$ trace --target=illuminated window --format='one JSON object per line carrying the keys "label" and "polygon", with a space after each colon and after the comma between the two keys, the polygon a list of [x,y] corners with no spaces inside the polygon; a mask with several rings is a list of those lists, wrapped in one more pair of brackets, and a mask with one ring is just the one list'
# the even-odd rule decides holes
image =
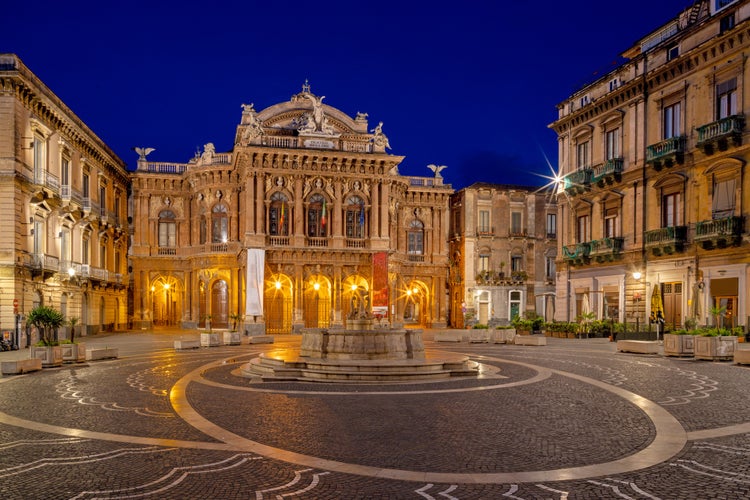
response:
{"label": "illuminated window", "polygon": [[212,226],[211,233],[212,243],[223,243],[228,241],[228,222],[227,209],[224,204],[218,204],[212,208]]}
{"label": "illuminated window", "polygon": [[411,255],[424,255],[424,224],[418,220],[413,220],[407,233],[408,245],[408,253]]}

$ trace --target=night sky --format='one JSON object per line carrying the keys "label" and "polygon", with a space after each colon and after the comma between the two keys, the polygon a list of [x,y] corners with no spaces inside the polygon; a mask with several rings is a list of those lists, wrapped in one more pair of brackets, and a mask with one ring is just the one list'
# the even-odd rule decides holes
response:
{"label": "night sky", "polygon": [[314,94],[326,96],[324,102],[350,115],[366,111],[371,129],[381,120],[394,154],[404,155],[401,174],[431,176],[427,164],[448,165],[441,175],[458,190],[476,181],[536,185],[545,184],[544,177],[557,162],[556,136],[547,126],[557,117],[556,105],[585,83],[609,72],[621,62],[620,54],[692,3],[688,0],[632,0],[628,2],[574,1],[570,2],[520,1],[429,2],[425,1],[237,2],[45,2],[9,2],[3,8],[0,51],[14,53],[134,170],[137,159],[132,146],[155,147],[149,161],[186,162],[207,142],[213,142],[218,152],[230,151],[243,104],[254,103],[256,111],[290,99],[308,79]]}

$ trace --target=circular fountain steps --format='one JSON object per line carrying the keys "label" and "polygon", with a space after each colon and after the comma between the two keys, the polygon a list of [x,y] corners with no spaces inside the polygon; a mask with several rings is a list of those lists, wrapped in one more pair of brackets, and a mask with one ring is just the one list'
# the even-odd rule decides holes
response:
{"label": "circular fountain steps", "polygon": [[432,381],[457,377],[476,377],[478,373],[478,364],[469,360],[467,356],[441,353],[435,357],[428,355],[424,359],[388,360],[356,360],[311,358],[307,357],[287,358],[263,354],[241,366],[240,373],[243,377],[254,379],[260,378],[265,381],[285,381],[289,380],[331,382],[393,382]]}

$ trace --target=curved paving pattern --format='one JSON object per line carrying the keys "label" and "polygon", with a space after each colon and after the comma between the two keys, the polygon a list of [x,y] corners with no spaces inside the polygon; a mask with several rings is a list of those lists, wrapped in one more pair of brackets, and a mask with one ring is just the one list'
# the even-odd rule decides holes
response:
{"label": "curved paving pattern", "polygon": [[142,497],[221,498],[295,496],[299,498],[426,498],[537,497],[657,498],[694,497],[699,490],[730,497],[747,496],[748,472],[737,468],[738,457],[750,457],[750,410],[742,389],[750,380],[750,370],[724,363],[710,363],[614,353],[613,347],[599,341],[553,340],[547,348],[464,344],[434,347],[466,354],[485,365],[485,377],[471,381],[381,386],[289,383],[255,384],[232,375],[238,365],[263,350],[283,348],[286,344],[216,348],[180,353],[164,351],[0,380],[0,494],[5,498],[138,498]]}

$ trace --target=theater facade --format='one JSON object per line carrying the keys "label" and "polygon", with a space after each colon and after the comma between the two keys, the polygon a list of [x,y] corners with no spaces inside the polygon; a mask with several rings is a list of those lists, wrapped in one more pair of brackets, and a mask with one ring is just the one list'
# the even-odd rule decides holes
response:
{"label": "theater facade", "polygon": [[353,117],[327,104],[306,85],[289,100],[257,111],[253,104],[243,105],[231,152],[217,152],[211,142],[186,163],[149,162],[149,148],[140,148],[137,170],[131,174],[131,273],[133,327],[176,326],[187,328],[236,328],[245,332],[290,333],[305,329],[348,325],[363,310],[372,310],[378,321],[394,325],[445,326],[449,308],[447,291],[449,199],[454,190],[443,182],[439,167],[431,166],[432,174],[422,178],[399,174],[399,165],[404,157],[392,154],[382,122],[370,126],[367,114],[358,113]]}

